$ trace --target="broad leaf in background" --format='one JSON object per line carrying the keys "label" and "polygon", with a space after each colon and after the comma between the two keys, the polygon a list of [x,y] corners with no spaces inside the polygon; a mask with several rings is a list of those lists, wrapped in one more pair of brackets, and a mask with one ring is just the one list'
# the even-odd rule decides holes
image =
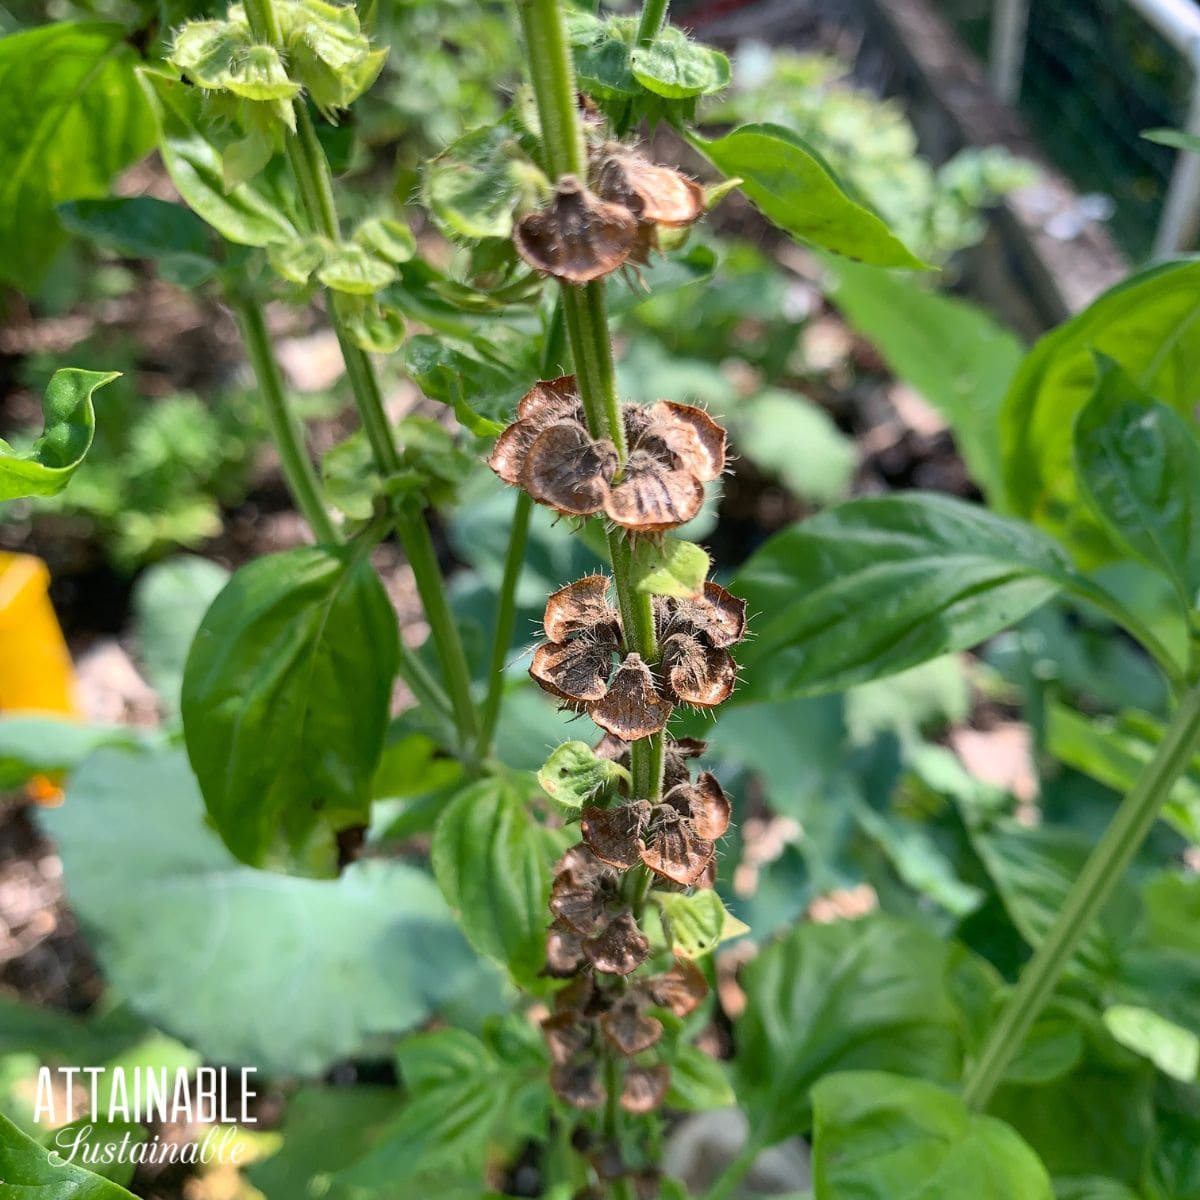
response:
{"label": "broad leaf in background", "polygon": [[911,386],[949,422],[969,472],[990,499],[1002,495],[1002,466],[995,433],[1003,398],[1025,352],[1018,339],[979,308],[964,300],[938,293],[907,277],[866,265],[829,257],[824,261],[834,283],[831,298],[853,328],[875,346],[895,374]]}
{"label": "broad leaf in background", "polygon": [[371,781],[382,750],[399,651],[396,616],[379,579],[359,547],[304,547],[255,559],[233,576],[204,616],[188,656],[183,676],[182,711],[187,748],[211,817],[226,844],[243,861],[260,865],[281,839],[298,851],[319,822],[336,829],[368,819]]}
{"label": "broad leaf in background", "polygon": [[700,594],[711,567],[711,561],[706,551],[697,544],[667,535],[659,539],[639,539],[634,542],[631,575],[636,591],[656,596],[691,597]]}
{"label": "broad leaf in background", "polygon": [[[71,901],[109,982],[141,1015],[196,1049],[210,1062],[254,1065],[269,1074],[316,1076],[333,1063],[378,1049],[377,1041],[409,1030],[466,988],[493,988],[458,932],[432,878],[411,866],[376,860],[352,865],[337,880],[313,880],[260,872],[236,862],[206,824],[201,798],[182,752],[130,753],[102,749],[74,775],[66,804],[42,814],[42,823],[59,847]],[[96,853],[97,845],[120,845],[122,857]]]}
{"label": "broad leaf in background", "polygon": [[120,746],[132,749],[139,745],[142,736],[130,727],[91,725],[65,716],[8,714],[0,716],[0,791],[15,790],[36,775],[55,775],[75,769],[95,750],[103,746]]}
{"label": "broad leaf in background", "polygon": [[177,555],[150,567],[138,577],[133,590],[132,601],[141,667],[169,713],[177,712],[187,656],[194,636],[209,606],[229,580],[229,572],[210,560],[190,555]]}
{"label": "broad leaf in background", "polygon": [[435,830],[431,854],[434,873],[447,900],[457,912],[466,935],[478,951],[508,968],[517,982],[527,989],[533,987],[545,962],[545,935],[552,852],[522,796],[506,780],[488,779],[464,790],[445,810]]}
{"label": "broad leaf in background", "polygon": [[968,1196],[983,1200],[1054,1200],[1050,1179],[1035,1153],[1011,1127],[992,1117],[972,1114],[957,1095],[926,1082],[873,1071],[827,1075],[813,1089],[815,1123],[813,1158],[815,1194],[823,1200],[958,1200]]}
{"label": "broad leaf in background", "polygon": [[749,124],[711,141],[691,134],[687,140],[729,178],[741,178],[741,189],[770,221],[793,236],[829,251],[879,266],[922,268],[926,266],[893,236],[879,217],[850,196],[816,151],[788,128],[772,124]]}
{"label": "broad leaf in background", "polygon": [[91,447],[95,431],[95,416],[92,397],[95,391],[119,377],[117,372],[97,372],[71,368],[56,370],[46,390],[43,400],[44,431],[28,451],[19,453],[0,438],[0,502],[31,496],[53,496],[63,490]]}
{"label": "broad leaf in background", "polygon": [[1185,618],[1196,605],[1200,586],[1200,449],[1196,431],[1176,411],[1152,399],[1111,359],[1098,354],[1096,390],[1076,418],[1073,445],[1075,470],[1081,491],[1116,543],[1171,580],[1177,591]]}
{"label": "broad leaf in background", "polygon": [[44,1197],[48,1200],[133,1200],[132,1194],[122,1187],[84,1169],[64,1161],[50,1162],[48,1151],[23,1133],[0,1113],[0,1183],[8,1196]]}
{"label": "broad leaf in background", "polygon": [[124,257],[156,260],[162,277],[185,288],[195,287],[212,277],[220,267],[213,255],[213,236],[203,221],[183,205],[146,196],[73,201],[59,206],[59,218],[68,230]]}
{"label": "broad leaf in background", "polygon": [[269,168],[227,191],[221,148],[213,138],[200,90],[156,71],[141,70],[138,77],[158,123],[160,152],[169,175],[187,206],[228,240],[241,245],[260,246],[291,242],[300,235],[291,217],[292,204],[276,173]]}
{"label": "broad leaf in background", "polygon": [[838,689],[895,673],[943,653],[968,648],[1016,621],[1049,599],[1065,583],[1069,564],[1061,550],[1038,532],[946,495],[913,493],[847,502],[776,534],[743,565],[730,587],[759,617],[741,655],[747,686],[734,695],[742,700],[778,698]]}
{"label": "broad leaf in background", "polygon": [[1031,519],[1068,545],[1084,567],[1120,556],[1109,535],[1081,501],[1073,465],[1072,430],[1074,419],[1094,393],[1099,375],[1094,353],[1098,352],[1117,362],[1137,386],[1189,420],[1194,420],[1195,388],[1200,362],[1200,262],[1188,258],[1148,268],[1111,289],[1077,315],[1042,338],[1025,359],[1002,405],[999,438],[1004,462],[1005,503],[1012,511]]}
{"label": "broad leaf in background", "polygon": [[738,1098],[748,1113],[756,1141],[763,1146],[808,1129],[810,1120],[809,1090],[819,1077],[836,1070],[876,1069],[910,1073],[945,1082],[956,1079],[961,1057],[959,1018],[945,981],[961,951],[921,926],[879,914],[862,920],[799,925],[762,951],[744,970],[741,979],[748,1003],[736,1025]]}
{"label": "broad leaf in background", "polygon": [[114,176],[152,150],[155,128],[133,73],[138,58],[121,25],[59,22],[0,38],[0,86],[6,101],[0,144],[0,279],[30,292],[35,288],[65,237],[54,215],[55,206],[66,200],[105,195]]}

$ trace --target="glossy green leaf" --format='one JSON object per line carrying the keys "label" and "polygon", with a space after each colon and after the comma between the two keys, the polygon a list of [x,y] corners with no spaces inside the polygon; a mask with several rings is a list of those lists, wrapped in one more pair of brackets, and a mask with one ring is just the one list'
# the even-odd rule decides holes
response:
{"label": "glossy green leaf", "polygon": [[59,219],[68,230],[124,257],[155,259],[162,277],[181,286],[195,287],[211,278],[220,267],[213,255],[212,237],[204,223],[183,205],[146,196],[73,201],[58,206]]}
{"label": "glossy green leaf", "polygon": [[13,1199],[48,1200],[133,1200],[132,1194],[116,1184],[57,1156],[58,1161],[51,1160],[49,1151],[27,1136],[0,1113],[0,1184]]}
{"label": "glossy green leaf", "polygon": [[813,1151],[815,1194],[823,1200],[960,1200],[967,1195],[985,1200],[1054,1200],[1050,1178],[1034,1152],[1011,1127],[992,1117],[972,1114],[957,1095],[927,1082],[871,1071],[830,1075],[814,1087],[815,1132]]}
{"label": "glossy green leaf", "polygon": [[994,516],[980,507],[937,494],[905,493],[900,495],[851,501],[776,534],[743,565],[730,587],[758,616],[754,638],[741,649],[747,684],[742,700],[785,697],[837,689],[889,675],[949,651],[965,649],[1008,626],[1049,599],[1068,580],[1066,556],[1048,539],[1023,525]]}
{"label": "glossy green leaf", "polygon": [[845,256],[879,266],[919,268],[926,266],[887,230],[887,226],[878,216],[852,198],[814,149],[786,127],[770,124],[744,125],[719,138],[708,140],[692,134],[690,143],[728,177],[742,179],[741,188],[770,221],[798,239]]}
{"label": "glossy green leaf", "polygon": [[629,67],[635,79],[650,92],[668,99],[682,99],[719,92],[729,85],[731,78],[730,62],[724,54],[710,47],[691,42],[682,30],[667,24],[649,44],[633,46],[629,53]]}
{"label": "glossy green leaf", "polygon": [[0,280],[31,291],[36,287],[64,239],[53,210],[63,201],[106,195],[112,178],[152,149],[155,127],[133,76],[137,58],[121,25],[57,22],[0,38],[0,91],[6,99],[0,141]]}
{"label": "glossy green leaf", "polygon": [[569,741],[558,746],[538,771],[538,781],[544,792],[568,815],[578,814],[584,804],[595,801],[599,794],[621,779],[629,780],[629,773],[617,763],[599,756],[587,743],[580,741]]}
{"label": "glossy green leaf", "polygon": [[1146,1008],[1132,1005],[1114,1005],[1106,1009],[1103,1015],[1105,1026],[1117,1042],[1147,1058],[1166,1074],[1185,1082],[1195,1082],[1200,1064],[1200,1036]]}
{"label": "glossy green leaf", "polygon": [[298,849],[319,822],[337,828],[367,820],[371,782],[382,748],[399,654],[396,616],[379,580],[359,549],[304,547],[255,559],[237,572],[211,605],[193,642],[184,671],[182,709],[187,746],[211,819],[231,850],[244,861],[260,865],[281,839]]}
{"label": "glossy green leaf", "polygon": [[996,432],[1002,400],[1025,354],[1019,340],[980,309],[964,300],[929,289],[912,278],[846,260],[830,258],[824,264],[833,277],[832,300],[856,332],[871,341],[897,376],[910,385],[948,421],[970,474],[990,498],[1002,495],[1002,467]]}
{"label": "glossy green leaf", "polygon": [[742,970],[741,981],[747,997],[746,1009],[735,1025],[737,1092],[763,1145],[808,1129],[810,1114],[809,1090],[818,1078],[834,1070],[877,1069],[908,1073],[947,1082],[957,1077],[960,1062],[959,1019],[945,982],[954,960],[951,946],[929,929],[888,916],[879,915],[858,921],[800,925],[767,947]]}
{"label": "glossy green leaf", "polygon": [[185,664],[192,640],[209,606],[229,580],[229,572],[210,560],[190,555],[178,555],[151,566],[139,576],[134,587],[132,601],[140,663],[148,679],[169,712],[177,711],[181,691]]}
{"label": "glossy green leaf", "polygon": [[158,122],[160,151],[169,174],[185,203],[208,224],[232,242],[243,245],[264,246],[294,241],[299,233],[289,214],[291,206],[266,170],[252,179],[227,190],[220,142],[207,117],[200,90],[153,71],[144,70],[139,73],[143,89]]}
{"label": "glossy green leaf", "polygon": [[727,1107],[737,1102],[730,1080],[728,1067],[689,1042],[682,1042],[676,1046],[670,1060],[670,1083],[665,1103],[671,1108],[683,1111],[702,1111]]}
{"label": "glossy green leaf", "polygon": [[711,567],[711,561],[704,549],[697,544],[668,535],[658,540],[646,538],[635,541],[632,559],[632,577],[636,591],[652,595],[687,598],[699,595]]}
{"label": "glossy green leaf", "polygon": [[58,494],[66,487],[92,445],[95,429],[95,416],[92,397],[97,390],[120,377],[118,372],[98,372],[67,368],[54,372],[43,399],[43,432],[28,451],[18,453],[0,438],[0,502],[31,496],[49,496]]}
{"label": "glossy green leaf", "polygon": [[1041,339],[1027,356],[1009,390],[1001,409],[1000,442],[1004,465],[1005,501],[1009,509],[1036,522],[1070,547],[1086,567],[1119,556],[1108,534],[1081,499],[1073,466],[1072,428],[1075,418],[1094,394],[1100,373],[1095,358],[1096,351],[1117,362],[1138,387],[1189,420],[1193,420],[1194,382],[1200,369],[1200,261],[1185,259],[1149,267],[1108,291],[1077,315]]}
{"label": "glossy green leaf", "polygon": [[719,895],[712,889],[700,889],[690,893],[662,893],[655,897],[669,931],[673,951],[681,957],[693,959],[703,957],[712,952],[720,944],[750,931],[745,924],[728,913]]}
{"label": "glossy green leaf", "polygon": [[1177,589],[1185,615],[1200,599],[1200,447],[1196,431],[1175,411],[1149,397],[1111,358],[1099,357],[1096,389],[1076,418],[1073,445],[1075,470],[1082,493],[1117,544],[1169,578]]}
{"label": "glossy green leaf", "polygon": [[[106,979],[142,1016],[201,1052],[208,1062],[253,1065],[266,1074],[315,1076],[340,1060],[366,1055],[383,1039],[417,1027],[438,1006],[467,989],[495,988],[458,933],[433,880],[421,870],[392,861],[369,860],[350,866],[336,880],[314,880],[263,872],[238,863],[208,826],[199,792],[182,751],[132,753],[102,749],[72,779],[66,804],[41,814],[41,822],[60,850],[72,905],[88,935]],[[98,845],[120,845],[122,855],[96,853]]]}
{"label": "glossy green leaf", "polygon": [[548,848],[522,796],[508,783],[492,778],[465,789],[446,809],[436,827],[431,853],[434,873],[448,901],[458,914],[467,937],[479,952],[508,968],[519,985],[531,986],[544,965],[551,862]]}

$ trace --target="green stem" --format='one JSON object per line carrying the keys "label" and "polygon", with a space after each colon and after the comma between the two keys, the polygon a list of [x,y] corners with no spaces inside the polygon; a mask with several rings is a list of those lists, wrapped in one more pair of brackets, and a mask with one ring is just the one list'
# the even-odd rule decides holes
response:
{"label": "green stem", "polygon": [[518,0],[517,6],[528,55],[530,77],[538,109],[547,169],[554,179],[570,173],[584,179],[586,172],[586,152],[577,112],[574,70],[560,8],[561,0]]}
{"label": "green stem", "polygon": [[[414,574],[438,655],[454,715],[461,747],[474,749],[479,729],[470,692],[470,673],[459,632],[451,614],[440,569],[422,510],[403,506],[395,514],[397,533]],[[329,165],[310,114],[302,99],[293,102],[297,130],[285,136],[286,152],[308,220],[316,232],[336,241],[341,237]],[[370,357],[353,342],[337,312],[336,298],[331,291],[327,294],[329,319],[338,339],[358,411],[378,469],[386,480],[399,470],[400,458],[384,406],[377,374]],[[246,15],[256,37],[280,48],[280,29],[270,0],[246,0]]]}
{"label": "green stem", "polygon": [[669,0],[646,0],[641,11],[636,37],[637,44],[641,46],[649,45],[656,37],[664,24],[669,6]]}
{"label": "green stem", "polygon": [[[604,1136],[612,1144],[620,1144],[621,1122],[620,1097],[622,1086],[622,1061],[611,1053],[605,1061],[605,1077],[606,1099],[604,1119]],[[636,1200],[636,1194],[632,1183],[629,1179],[622,1177],[611,1181],[610,1192],[611,1200]]]}
{"label": "green stem", "polygon": [[305,446],[301,426],[289,407],[283,380],[260,304],[247,297],[230,299],[237,315],[243,338],[288,488],[295,503],[309,525],[318,543],[339,544],[343,538],[322,502],[316,473]]}
{"label": "green stem", "polygon": [[1200,686],[1186,693],[1155,755],[1125,799],[1070,890],[1055,921],[1025,967],[1009,999],[979,1053],[964,1085],[963,1098],[970,1107],[983,1111],[1078,947],[1078,943],[1112,894],[1153,825],[1161,806],[1200,744]]}

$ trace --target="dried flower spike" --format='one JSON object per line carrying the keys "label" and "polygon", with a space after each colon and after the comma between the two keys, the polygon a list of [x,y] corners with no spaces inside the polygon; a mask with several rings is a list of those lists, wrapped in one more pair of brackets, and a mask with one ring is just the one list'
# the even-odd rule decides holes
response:
{"label": "dried flower spike", "polygon": [[596,191],[604,200],[623,205],[641,222],[672,227],[683,227],[693,223],[703,214],[704,202],[703,190],[697,183],[671,168],[652,163],[636,150],[615,142],[608,142],[601,148],[597,157],[595,176]]}
{"label": "dried flower spike", "polygon": [[600,278],[619,268],[631,254],[637,236],[637,221],[626,207],[600,199],[575,176],[565,175],[558,182],[554,197],[548,206],[521,218],[514,229],[514,243],[522,258],[534,268],[566,282],[580,284]]}

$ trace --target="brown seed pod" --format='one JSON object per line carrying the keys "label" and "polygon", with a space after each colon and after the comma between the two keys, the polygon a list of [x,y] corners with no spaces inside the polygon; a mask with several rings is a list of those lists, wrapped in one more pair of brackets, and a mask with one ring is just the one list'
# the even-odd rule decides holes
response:
{"label": "brown seed pod", "polygon": [[646,979],[642,984],[642,990],[654,1004],[668,1009],[680,1017],[685,1017],[695,1010],[708,994],[708,985],[702,972],[692,961],[684,959],[676,959],[674,965],[666,972]]}
{"label": "brown seed pod", "polygon": [[540,432],[548,426],[563,420],[582,421],[582,405],[574,375],[537,382],[518,404],[517,419],[503,431],[494,446],[488,461],[491,468],[506,483],[516,486],[520,484],[522,471],[529,448]]}
{"label": "brown seed pod", "polygon": [[740,642],[745,634],[746,625],[745,602],[714,582],[709,581],[704,584],[702,595],[694,598],[663,598],[654,608],[661,639],[673,633],[689,633],[701,638],[714,648],[726,648]]}
{"label": "brown seed pod", "polygon": [[704,208],[704,194],[700,186],[674,169],[652,163],[636,151],[619,143],[609,142],[601,149],[596,168],[596,191],[603,199],[624,205],[643,223],[680,227],[692,224],[702,215]]}
{"label": "brown seed pod", "polygon": [[601,511],[609,494],[609,484],[618,467],[617,452],[611,441],[593,441],[582,424],[574,421],[563,421],[546,427],[532,440],[525,457],[519,483],[534,500],[548,505],[564,515],[585,516]]}
{"label": "brown seed pod", "polygon": [[603,277],[620,267],[628,257],[635,243],[638,222],[626,207],[600,199],[575,176],[567,175],[559,180],[553,200],[546,207],[521,218],[514,229],[514,242],[521,257],[535,269],[567,282],[581,284]]}
{"label": "brown seed pod", "polygon": [[603,506],[606,515],[618,525],[639,533],[654,533],[672,529],[692,519],[699,512],[704,500],[703,484],[690,472],[665,466],[663,460],[645,449],[632,450],[622,470],[620,481],[612,486]]}
{"label": "brown seed pod", "polygon": [[665,796],[665,801],[689,819],[693,829],[699,838],[710,841],[718,839],[727,832],[731,815],[731,804],[715,777],[709,772],[702,772],[694,785],[686,784],[675,787]]}
{"label": "brown seed pod", "polygon": [[553,978],[569,978],[577,974],[587,961],[583,953],[580,935],[563,922],[556,920],[550,927],[547,935],[546,954],[546,963],[542,971],[542,975]]}
{"label": "brown seed pod", "polygon": [[671,705],[658,692],[650,669],[637,654],[628,654],[609,683],[607,694],[590,708],[592,718],[602,729],[626,741],[634,741],[659,732],[665,725],[671,713]]}
{"label": "brown seed pod", "polygon": [[669,1068],[665,1064],[660,1063],[647,1066],[632,1066],[626,1069],[620,1102],[623,1108],[634,1114],[644,1114],[659,1108],[666,1094],[670,1078]]}
{"label": "brown seed pod", "polygon": [[554,1012],[570,1012],[581,1018],[593,1018],[606,1011],[608,1006],[606,994],[596,986],[594,975],[589,971],[576,976],[554,995]]}
{"label": "brown seed pod", "polygon": [[659,399],[649,410],[650,421],[643,438],[661,442],[674,458],[677,466],[704,482],[718,478],[725,468],[726,456],[726,431],[703,410],[694,406]]}
{"label": "brown seed pod", "polygon": [[644,1013],[642,1001],[635,994],[627,994],[616,1001],[611,1009],[600,1018],[601,1030],[608,1041],[624,1056],[631,1057],[650,1048],[658,1042],[663,1033],[663,1023]]}
{"label": "brown seed pod", "polygon": [[576,639],[563,643],[548,642],[540,644],[535,650],[529,670],[530,676],[546,691],[562,699],[580,704],[600,700],[606,693],[608,679],[611,673],[614,649],[613,645],[582,639]]}
{"label": "brown seed pod", "polygon": [[663,642],[663,667],[668,690],[676,700],[702,708],[712,708],[724,702],[733,692],[737,674],[735,665],[727,650],[713,648],[690,634],[679,633],[670,636]]}
{"label": "brown seed pod", "polygon": [[573,870],[567,870],[555,875],[552,885],[549,906],[554,916],[572,931],[584,937],[592,936],[603,931],[607,923],[607,906],[615,890],[606,884],[604,877],[589,876]]}
{"label": "brown seed pod", "polygon": [[638,967],[649,955],[649,942],[639,929],[631,912],[627,910],[608,922],[601,932],[585,941],[583,945],[584,952],[595,969],[609,974],[628,975]]}
{"label": "brown seed pod", "polygon": [[546,635],[551,642],[564,642],[574,634],[587,633],[615,640],[619,635],[619,615],[608,599],[610,584],[609,578],[599,573],[582,578],[552,593],[547,602],[543,622]]}
{"label": "brown seed pod", "polygon": [[567,1104],[578,1109],[596,1109],[604,1103],[605,1093],[599,1077],[599,1067],[596,1060],[588,1059],[581,1062],[556,1065],[551,1069],[550,1080],[553,1091]]}
{"label": "brown seed pod", "polygon": [[656,810],[652,829],[646,834],[641,856],[643,863],[658,875],[682,886],[692,886],[702,875],[716,852],[713,843],[697,836],[688,820],[671,807],[664,805]]}
{"label": "brown seed pod", "polygon": [[650,806],[645,800],[636,800],[608,809],[585,807],[582,812],[581,833],[585,841],[597,858],[615,868],[628,871],[640,863],[640,834],[650,816]]}
{"label": "brown seed pod", "polygon": [[553,1063],[561,1065],[568,1062],[590,1046],[593,1039],[590,1023],[580,1019],[577,1013],[566,1011],[552,1015],[541,1022],[541,1028]]}

